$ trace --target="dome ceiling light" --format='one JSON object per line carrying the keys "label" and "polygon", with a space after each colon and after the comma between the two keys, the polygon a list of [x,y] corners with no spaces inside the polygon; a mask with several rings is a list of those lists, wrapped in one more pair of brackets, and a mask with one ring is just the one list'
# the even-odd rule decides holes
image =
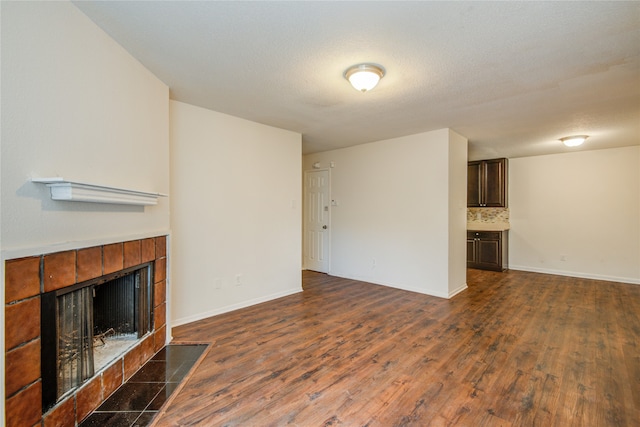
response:
{"label": "dome ceiling light", "polygon": [[587,135],[573,135],[575,136],[570,136],[558,139],[566,146],[569,147],[575,147],[580,145],[583,144],[588,137]]}
{"label": "dome ceiling light", "polygon": [[355,65],[345,71],[344,76],[356,90],[363,92],[363,93],[372,89],[377,85],[379,81],[385,74],[385,70],[381,66],[367,63]]}

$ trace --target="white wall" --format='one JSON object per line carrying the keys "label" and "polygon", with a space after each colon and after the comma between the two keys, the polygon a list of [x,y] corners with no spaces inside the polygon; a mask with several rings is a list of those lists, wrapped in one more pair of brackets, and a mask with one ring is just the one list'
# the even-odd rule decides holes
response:
{"label": "white wall", "polygon": [[23,256],[49,246],[55,250],[73,247],[78,242],[166,232],[169,226],[169,201],[162,198],[158,206],[142,208],[113,205],[52,201],[45,185],[31,183],[30,178],[59,176],[72,180],[145,191],[169,193],[168,88],[76,8],[68,2],[2,2],[2,154],[1,189],[2,211],[1,238],[3,254]]}
{"label": "white wall", "polygon": [[[68,179],[155,192],[169,193],[168,88],[68,2],[3,2],[1,6],[1,82],[2,86],[0,220],[1,270],[6,259],[81,247],[94,244],[165,233],[169,232],[169,200],[163,200],[155,207],[135,207],[51,201],[46,187],[29,182],[32,177],[61,176]],[[4,339],[1,339],[0,364],[4,373]],[[4,387],[0,387],[0,412],[4,413]],[[0,317],[0,330],[4,331],[4,308]],[[0,295],[0,306],[4,307],[4,290]],[[4,289],[4,272],[0,270],[0,280]]]}
{"label": "white wall", "polygon": [[633,283],[640,283],[640,146],[510,159],[509,190],[511,227],[510,234],[510,268],[514,269]]}
{"label": "white wall", "polygon": [[465,258],[467,140],[446,129],[435,131],[304,156],[302,169],[309,170],[316,161],[323,168],[328,168],[333,161],[336,167],[330,169],[332,197],[339,205],[331,207],[331,239],[330,274],[448,298],[466,287]]}
{"label": "white wall", "polygon": [[[300,243],[301,239],[301,134],[263,125],[171,100],[171,186],[172,230],[171,251],[173,261],[171,275],[172,286],[171,295],[173,324],[178,325],[260,302],[301,291]],[[241,286],[236,286],[236,277],[241,274]]]}
{"label": "white wall", "polygon": [[455,295],[466,288],[466,252],[467,248],[466,241],[467,215],[467,166],[468,142],[466,138],[454,132],[449,129],[449,152],[448,161],[449,173],[448,177],[449,197],[449,251],[448,255],[449,277],[449,287],[448,292],[450,296]]}

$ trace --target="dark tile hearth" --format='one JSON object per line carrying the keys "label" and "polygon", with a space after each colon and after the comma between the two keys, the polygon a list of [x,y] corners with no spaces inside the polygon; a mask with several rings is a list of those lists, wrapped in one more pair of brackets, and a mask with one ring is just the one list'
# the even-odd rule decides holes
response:
{"label": "dark tile hearth", "polygon": [[163,348],[155,355],[136,373],[87,418],[78,427],[86,427],[95,426],[106,427],[113,426],[121,427],[125,426],[136,427],[148,426],[162,406],[176,389],[208,346],[203,344],[183,345],[171,344]]}

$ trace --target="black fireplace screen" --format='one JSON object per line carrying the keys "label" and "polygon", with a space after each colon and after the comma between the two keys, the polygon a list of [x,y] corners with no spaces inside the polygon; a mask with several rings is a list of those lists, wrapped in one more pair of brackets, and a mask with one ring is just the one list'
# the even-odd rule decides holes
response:
{"label": "black fireplace screen", "polygon": [[57,368],[58,372],[57,391],[57,396],[62,396],[66,391],[78,386],[85,380],[93,376],[94,372],[94,361],[92,348],[93,332],[92,287],[86,287],[58,296],[57,301],[57,322],[58,334]]}
{"label": "black fireplace screen", "polygon": [[134,342],[152,330],[152,291],[151,264],[149,263],[63,289],[44,294],[42,298],[42,355],[43,409],[47,410],[61,397],[69,391],[74,389],[93,376],[95,372],[116,358]]}

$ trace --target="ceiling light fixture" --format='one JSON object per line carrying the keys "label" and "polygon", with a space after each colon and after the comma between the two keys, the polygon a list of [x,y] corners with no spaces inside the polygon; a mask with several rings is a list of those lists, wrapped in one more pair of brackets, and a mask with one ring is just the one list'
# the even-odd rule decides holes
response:
{"label": "ceiling light fixture", "polygon": [[356,90],[363,92],[363,93],[372,89],[377,85],[379,81],[385,74],[385,70],[381,66],[367,63],[355,65],[345,71],[344,76]]}
{"label": "ceiling light fixture", "polygon": [[583,144],[588,137],[587,135],[576,135],[572,136],[566,137],[558,139],[566,146],[569,147],[575,147],[580,145]]}

